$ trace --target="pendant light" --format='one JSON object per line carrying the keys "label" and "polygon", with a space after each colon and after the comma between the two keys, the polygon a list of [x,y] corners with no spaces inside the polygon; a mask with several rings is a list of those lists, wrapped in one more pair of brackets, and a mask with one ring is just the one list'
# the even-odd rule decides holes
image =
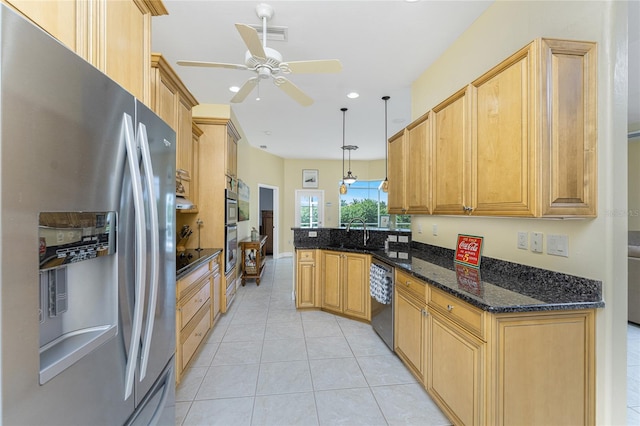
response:
{"label": "pendant light", "polygon": [[388,145],[387,122],[387,102],[390,98],[390,96],[383,96],[381,100],[384,100],[385,106],[385,137],[384,141],[385,145],[385,180],[381,183],[381,188],[383,192],[387,193],[389,188],[388,175]]}
{"label": "pendant light", "polygon": [[[341,111],[343,111],[343,147],[342,145],[343,153],[343,160],[344,158],[344,150],[349,151],[348,167],[348,171],[346,177],[344,174],[344,169],[343,172],[343,183],[350,185],[356,182],[357,176],[353,175],[351,171],[351,151],[358,149],[358,146],[352,145],[344,145],[345,135],[345,113],[347,110],[347,108],[342,108]],[[344,159],[343,162],[344,164]]]}
{"label": "pendant light", "polygon": [[344,175],[345,153],[344,155],[345,147],[345,114],[347,110],[348,109],[343,107],[341,110],[343,114],[343,128],[342,149],[342,175],[343,179],[341,184],[340,187],[340,194],[344,195],[345,194],[347,193],[347,187],[344,180]]}

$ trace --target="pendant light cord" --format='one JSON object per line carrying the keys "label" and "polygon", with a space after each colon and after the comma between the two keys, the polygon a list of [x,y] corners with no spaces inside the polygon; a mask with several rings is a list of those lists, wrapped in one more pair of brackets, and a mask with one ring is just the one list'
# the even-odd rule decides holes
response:
{"label": "pendant light cord", "polygon": [[343,114],[343,126],[342,137],[343,135],[342,142],[342,151],[343,157],[342,166],[342,170],[343,182],[344,180],[344,176],[345,176],[344,172],[345,154],[344,155],[345,148],[345,143],[344,145],[345,139],[345,119],[346,111],[349,110],[345,107],[344,106],[341,110]]}
{"label": "pendant light cord", "polygon": [[387,126],[388,122],[387,117],[387,102],[390,98],[390,96],[383,96],[382,99],[384,100],[385,106],[385,179],[389,178],[388,177],[388,131]]}

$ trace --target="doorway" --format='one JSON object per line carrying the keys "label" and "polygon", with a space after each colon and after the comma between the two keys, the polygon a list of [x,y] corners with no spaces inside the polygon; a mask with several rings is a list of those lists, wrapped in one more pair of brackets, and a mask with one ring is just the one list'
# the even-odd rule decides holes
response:
{"label": "doorway", "polygon": [[278,237],[278,221],[279,213],[278,209],[279,203],[279,188],[277,187],[264,184],[258,184],[259,194],[258,221],[260,234],[268,236],[265,246],[265,254],[270,255],[274,258],[278,257],[279,238]]}

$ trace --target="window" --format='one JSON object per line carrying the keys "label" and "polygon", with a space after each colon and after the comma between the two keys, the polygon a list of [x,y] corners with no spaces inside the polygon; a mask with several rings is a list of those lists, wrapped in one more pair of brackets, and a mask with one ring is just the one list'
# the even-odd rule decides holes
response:
{"label": "window", "polygon": [[323,191],[300,190],[296,190],[296,199],[295,203],[296,213],[296,227],[305,228],[316,228],[322,226],[323,220]]}
{"label": "window", "polygon": [[[380,223],[380,216],[388,214],[387,212],[388,194],[378,189],[382,181],[378,180],[369,181],[359,180],[348,187],[347,194],[340,195],[340,226],[346,226],[349,221],[354,218],[363,218],[369,227],[378,227]],[[396,215],[396,228],[410,228],[410,215]]]}

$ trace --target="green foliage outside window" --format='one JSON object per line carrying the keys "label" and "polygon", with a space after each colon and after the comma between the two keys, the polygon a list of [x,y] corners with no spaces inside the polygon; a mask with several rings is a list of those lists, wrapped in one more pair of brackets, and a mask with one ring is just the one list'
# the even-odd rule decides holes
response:
{"label": "green foliage outside window", "polygon": [[[349,221],[354,218],[363,218],[369,227],[378,227],[380,222],[380,215],[384,215],[388,214],[388,194],[378,189],[382,181],[377,181],[358,181],[348,187],[347,194],[340,195],[340,226],[346,226]],[[411,220],[410,215],[396,215],[396,228],[409,228]]]}

